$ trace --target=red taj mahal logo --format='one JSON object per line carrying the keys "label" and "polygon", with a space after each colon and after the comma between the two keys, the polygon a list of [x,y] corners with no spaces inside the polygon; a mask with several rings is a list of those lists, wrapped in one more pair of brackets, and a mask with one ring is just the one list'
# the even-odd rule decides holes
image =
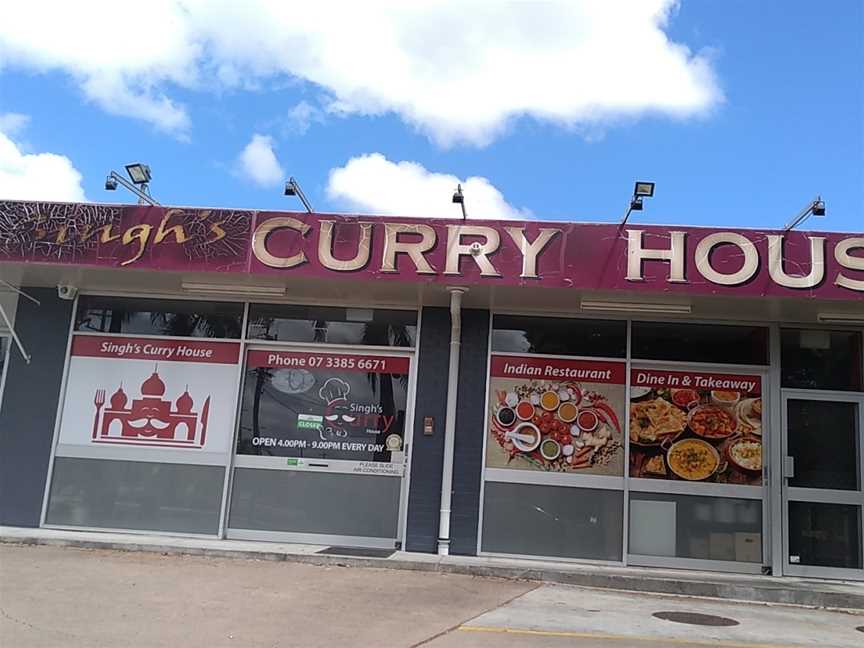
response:
{"label": "red taj mahal logo", "polygon": [[157,368],[142,384],[140,390],[142,398],[133,400],[127,409],[128,398],[121,383],[116,392],[111,396],[107,407],[103,408],[106,402],[104,389],[96,389],[94,401],[96,411],[93,424],[92,439],[93,443],[120,443],[144,445],[194,448],[202,448],[205,442],[210,402],[210,395],[206,399],[200,414],[193,411],[194,402],[187,389],[173,402],[163,399],[167,387],[159,376]]}

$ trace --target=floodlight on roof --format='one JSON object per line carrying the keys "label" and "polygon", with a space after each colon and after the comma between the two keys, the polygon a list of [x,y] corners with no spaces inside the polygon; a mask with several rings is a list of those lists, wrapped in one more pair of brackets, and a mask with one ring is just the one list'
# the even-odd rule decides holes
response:
{"label": "floodlight on roof", "polygon": [[634,194],[635,197],[653,197],[654,192],[655,184],[654,182],[646,182],[638,181],[635,183]]}
{"label": "floodlight on roof", "polygon": [[295,196],[300,199],[308,213],[312,213],[313,211],[312,207],[295,178],[293,176],[285,183],[283,195],[288,196]]}
{"label": "floodlight on roof", "polygon": [[144,185],[150,182],[151,178],[151,173],[150,168],[148,165],[140,163],[132,163],[125,166],[127,173],[134,184],[139,185]]}
{"label": "floodlight on roof", "polygon": [[455,204],[464,204],[464,195],[462,191],[461,184],[458,184],[455,192],[452,197],[452,202]]}
{"label": "floodlight on roof", "polygon": [[461,183],[459,183],[452,197],[452,204],[459,204],[462,210],[463,220],[467,220],[467,213],[465,203],[465,197],[462,190]]}
{"label": "floodlight on roof", "polygon": [[826,216],[826,207],[825,203],[821,198],[821,196],[818,196],[809,203],[784,227],[784,231],[788,231],[807,220],[811,214],[818,217]]}
{"label": "floodlight on roof", "polygon": [[[113,191],[117,189],[118,185],[121,185],[132,193],[137,196],[139,204],[147,204],[155,206],[160,206],[158,202],[149,195],[149,187],[146,182],[139,185],[133,183],[123,177],[115,171],[111,170],[106,178],[105,185],[105,190],[109,191]],[[149,167],[146,175],[149,177]],[[129,173],[131,178],[132,172]]]}
{"label": "floodlight on roof", "polygon": [[643,211],[643,198],[654,196],[655,183],[646,181],[636,181],[634,187],[634,192],[628,204],[628,207],[620,224],[621,226],[625,225],[632,211]]}

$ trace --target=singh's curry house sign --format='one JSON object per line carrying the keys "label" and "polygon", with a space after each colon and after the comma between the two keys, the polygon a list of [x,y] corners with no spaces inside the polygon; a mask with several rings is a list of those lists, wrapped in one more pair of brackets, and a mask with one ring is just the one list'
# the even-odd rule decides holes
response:
{"label": "singh's curry house sign", "polygon": [[736,294],[758,296],[809,296],[830,299],[857,299],[864,295],[864,233],[818,233],[628,225],[526,221],[472,221],[156,207],[0,201],[0,262],[59,263],[175,271],[213,271],[323,278],[389,279],[398,281],[504,285],[530,285],[587,290],[645,290],[672,293]]}

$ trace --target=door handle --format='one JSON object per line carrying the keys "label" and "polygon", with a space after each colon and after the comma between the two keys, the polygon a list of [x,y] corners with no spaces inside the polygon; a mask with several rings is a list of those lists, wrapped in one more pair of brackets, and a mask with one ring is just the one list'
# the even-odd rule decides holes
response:
{"label": "door handle", "polygon": [[794,457],[790,456],[785,456],[783,463],[783,477],[789,479],[793,478],[795,475],[795,464]]}

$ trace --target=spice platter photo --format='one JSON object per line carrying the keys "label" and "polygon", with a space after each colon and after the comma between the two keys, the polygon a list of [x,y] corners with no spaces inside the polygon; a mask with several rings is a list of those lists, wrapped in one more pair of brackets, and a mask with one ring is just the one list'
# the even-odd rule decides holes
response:
{"label": "spice platter photo", "polygon": [[619,476],[623,474],[624,450],[623,441],[624,419],[624,364],[556,358],[544,359],[529,357],[495,355],[492,359],[489,400],[489,436],[487,442],[487,467],[538,470],[550,472],[573,472]]}

